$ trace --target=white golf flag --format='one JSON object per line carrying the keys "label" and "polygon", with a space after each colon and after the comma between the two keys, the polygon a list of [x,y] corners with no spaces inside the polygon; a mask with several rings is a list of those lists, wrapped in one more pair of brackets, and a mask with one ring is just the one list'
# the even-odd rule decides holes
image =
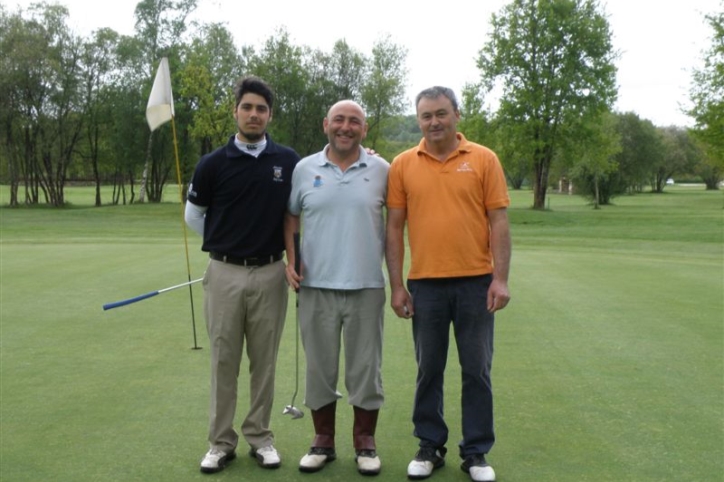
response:
{"label": "white golf flag", "polygon": [[169,67],[167,57],[162,57],[154,82],[147,106],[146,115],[147,121],[152,132],[161,125],[171,120],[174,116],[174,106]]}

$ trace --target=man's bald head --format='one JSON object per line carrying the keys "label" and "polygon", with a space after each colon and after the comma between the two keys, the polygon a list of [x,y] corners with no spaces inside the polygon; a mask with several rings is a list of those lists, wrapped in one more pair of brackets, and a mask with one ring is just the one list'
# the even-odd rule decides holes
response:
{"label": "man's bald head", "polygon": [[341,100],[331,106],[327,114],[327,119],[331,119],[335,112],[341,110],[357,111],[358,115],[360,115],[363,121],[367,120],[366,119],[366,115],[363,108],[356,102],[352,100]]}
{"label": "man's bald head", "polygon": [[357,102],[350,100],[343,100],[334,104],[329,110],[323,123],[324,131],[328,138],[330,148],[328,152],[330,159],[338,160],[345,159],[356,159],[359,155],[359,148],[367,133],[367,126],[365,113],[363,109]]}

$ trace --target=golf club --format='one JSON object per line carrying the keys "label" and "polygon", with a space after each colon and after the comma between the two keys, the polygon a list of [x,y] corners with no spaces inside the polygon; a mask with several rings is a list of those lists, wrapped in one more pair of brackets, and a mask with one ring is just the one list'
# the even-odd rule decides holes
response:
{"label": "golf club", "polygon": [[[304,413],[298,408],[294,406],[295,400],[298,393],[299,381],[299,288],[295,289],[296,297],[296,318],[295,322],[296,328],[295,342],[296,340],[295,367],[295,390],[290,404],[286,406],[283,411],[283,415],[290,414],[293,419],[298,419],[303,417]],[[293,234],[295,258],[295,270],[299,275],[300,271],[301,261],[300,238],[300,234],[297,232]]]}
{"label": "golf club", "polygon": [[157,295],[162,293],[176,289],[193,284],[199,282],[203,280],[203,277],[198,279],[194,280],[173,286],[159,290],[140,295],[132,298],[115,302],[109,303],[103,305],[103,311],[134,303]]}

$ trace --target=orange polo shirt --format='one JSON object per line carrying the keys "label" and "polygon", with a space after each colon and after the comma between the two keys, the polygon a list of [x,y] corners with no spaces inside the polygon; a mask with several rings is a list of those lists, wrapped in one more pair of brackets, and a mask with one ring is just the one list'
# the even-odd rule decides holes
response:
{"label": "orange polo shirt", "polygon": [[487,211],[508,207],[510,203],[505,176],[501,165],[495,153],[486,147],[468,141],[458,132],[459,146],[443,163],[426,151],[426,142],[424,137],[418,145],[396,156],[391,165],[388,180],[387,208],[406,208],[408,236],[411,254],[411,266],[407,278],[414,279],[473,276],[493,273],[493,262],[490,247],[490,233]]}

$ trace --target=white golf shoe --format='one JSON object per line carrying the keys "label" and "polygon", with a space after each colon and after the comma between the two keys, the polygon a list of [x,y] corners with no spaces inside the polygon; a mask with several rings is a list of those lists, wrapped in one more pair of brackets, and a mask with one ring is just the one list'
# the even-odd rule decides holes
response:
{"label": "white golf shoe", "polygon": [[302,457],[299,464],[299,470],[302,472],[316,472],[324,468],[327,463],[336,460],[336,453],[333,448],[319,447],[312,447],[309,452]]}
{"label": "white golf shoe", "polygon": [[471,480],[475,482],[495,482],[496,478],[495,472],[491,466],[487,463],[483,454],[476,454],[466,458],[461,465],[461,469],[465,472],[469,473]]}
{"label": "white golf shoe", "polygon": [[281,464],[281,459],[279,454],[273,445],[270,445],[256,449],[252,448],[249,453],[251,457],[256,458],[259,465],[264,468],[273,469],[279,468]]}
{"label": "white golf shoe", "polygon": [[234,451],[227,453],[217,448],[211,448],[205,455],[200,464],[200,471],[204,473],[215,473],[224,469],[229,462],[235,459],[236,455]]}
{"label": "white golf shoe", "polygon": [[412,480],[420,480],[429,477],[435,469],[442,467],[445,465],[444,455],[440,449],[436,449],[432,447],[421,447],[413,460],[409,463],[407,471],[408,478]]}
{"label": "white golf shoe", "polygon": [[376,475],[380,473],[381,469],[381,461],[375,450],[358,450],[355,457],[359,473],[363,475]]}

